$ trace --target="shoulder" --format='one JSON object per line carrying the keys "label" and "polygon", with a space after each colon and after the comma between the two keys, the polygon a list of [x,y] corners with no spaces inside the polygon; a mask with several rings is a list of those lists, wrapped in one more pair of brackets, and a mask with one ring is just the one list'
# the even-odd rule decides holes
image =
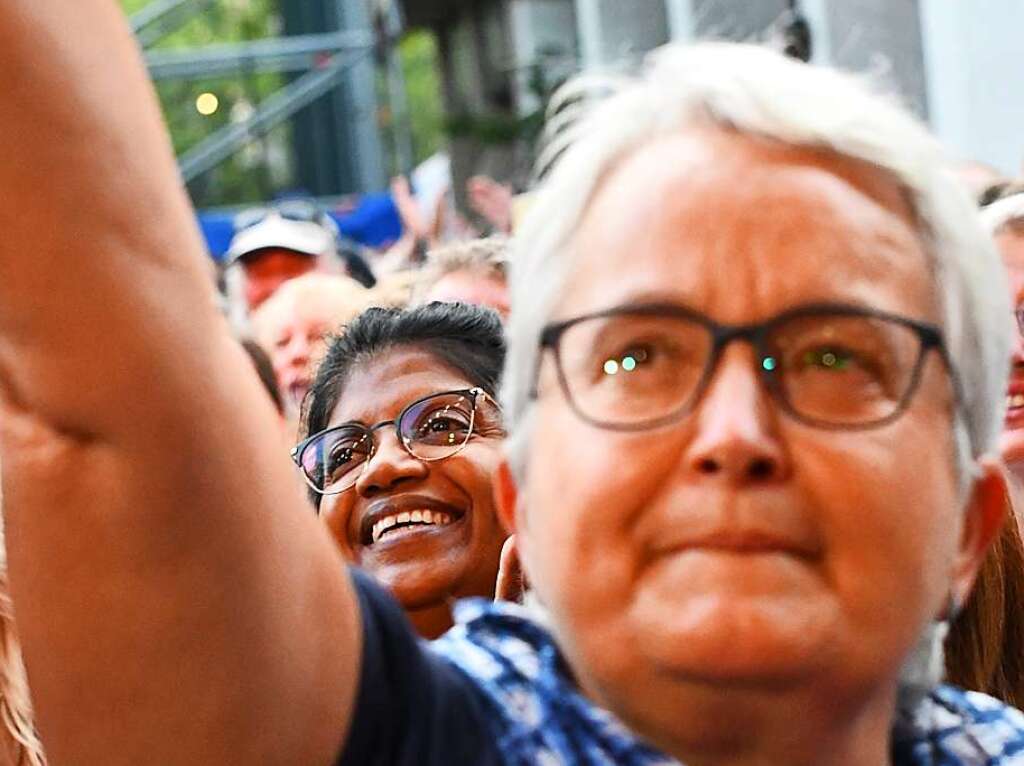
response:
{"label": "shoulder", "polygon": [[904,754],[896,763],[909,766],[939,763],[954,766],[1024,766],[1024,713],[984,694],[943,685],[922,700],[911,716],[904,717],[895,737],[897,744],[903,744]]}
{"label": "shoulder", "polygon": [[578,692],[571,672],[550,633],[527,608],[514,604],[473,599],[456,605],[456,626],[431,646],[438,655],[467,675],[484,694],[500,735],[498,745],[508,763],[622,764],[632,766],[668,766],[676,762],[646,746],[608,712],[596,706]]}
{"label": "shoulder", "polygon": [[487,700],[471,679],[428,649],[415,633],[397,602],[364,573],[351,569],[353,582],[359,597],[363,630],[362,660],[358,695],[348,737],[338,764],[342,766],[395,766],[404,765],[429,766],[454,763],[499,764],[501,760],[495,744]]}

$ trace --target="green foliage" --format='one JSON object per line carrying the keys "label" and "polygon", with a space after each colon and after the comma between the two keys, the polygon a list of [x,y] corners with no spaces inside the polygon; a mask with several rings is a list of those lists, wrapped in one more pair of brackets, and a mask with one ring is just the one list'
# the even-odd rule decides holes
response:
{"label": "green foliage", "polygon": [[[257,104],[284,84],[282,76],[274,73],[252,73],[237,77],[199,80],[158,82],[156,87],[175,152],[179,155],[195,146],[231,120],[233,111],[245,110]],[[190,190],[196,207],[252,202],[267,199],[287,179],[275,178],[267,157],[276,154],[288,162],[290,128],[285,124],[274,129],[265,137],[256,137],[251,145],[191,184]],[[280,21],[275,0],[217,0],[157,43],[153,49],[193,48],[216,43],[229,43],[271,37],[279,33]],[[203,116],[196,110],[196,97],[206,91],[218,96],[220,107],[213,115]],[[122,7],[129,16],[152,0],[121,0]]]}
{"label": "green foliage", "polygon": [[[287,83],[284,75],[254,72],[239,77],[158,82],[156,87],[175,152],[181,155],[230,122],[233,116],[250,109]],[[191,183],[189,189],[196,207],[241,204],[269,199],[280,189],[294,184],[290,123],[285,122],[261,137],[255,137],[250,145]],[[443,148],[446,140],[446,122],[440,74],[440,55],[434,34],[427,30],[412,30],[397,45],[405,86],[413,162],[417,164]],[[211,44],[239,42],[277,36],[282,26],[277,0],[216,0],[154,45],[153,49],[196,48]],[[388,107],[388,83],[385,71],[378,76],[379,116],[385,146],[394,147],[392,116]],[[219,109],[211,116],[202,116],[196,109],[196,97],[205,92],[211,92],[219,99]],[[121,7],[130,16],[154,0],[120,0]],[[410,170],[394,167],[397,172]]]}
{"label": "green foliage", "polygon": [[445,118],[442,93],[440,71],[441,64],[436,38],[430,31],[416,30],[406,35],[398,46],[405,80],[415,162],[421,162],[441,149],[445,142],[444,125]]}

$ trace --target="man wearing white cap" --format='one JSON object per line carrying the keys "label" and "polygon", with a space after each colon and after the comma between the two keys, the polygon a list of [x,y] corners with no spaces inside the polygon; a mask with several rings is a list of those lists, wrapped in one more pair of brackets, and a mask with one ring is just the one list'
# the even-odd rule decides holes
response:
{"label": "man wearing white cap", "polygon": [[[243,303],[245,315],[255,310],[286,281],[315,270],[336,271],[338,266],[331,265],[341,257],[345,259],[347,272],[366,286],[372,285],[374,279],[363,259],[355,253],[339,253],[339,232],[333,220],[315,204],[303,201],[283,202],[271,208],[259,208],[244,212],[235,221],[236,232],[227,252],[229,271],[229,294],[234,298],[233,303]],[[240,269],[229,268],[238,265]]]}

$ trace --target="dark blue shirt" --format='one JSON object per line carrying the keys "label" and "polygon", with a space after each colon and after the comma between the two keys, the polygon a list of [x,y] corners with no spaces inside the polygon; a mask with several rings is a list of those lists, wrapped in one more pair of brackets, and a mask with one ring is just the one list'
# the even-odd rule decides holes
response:
{"label": "dark blue shirt", "polygon": [[[609,713],[579,694],[568,668],[550,634],[520,605],[474,599],[456,605],[456,627],[431,644],[417,639],[399,606],[364,574],[353,573],[364,624],[363,663],[356,710],[341,766],[489,766],[494,763],[515,766],[678,766],[678,762],[646,745]],[[892,740],[893,766],[1024,766],[1024,714],[982,694],[941,686],[926,697],[912,714],[895,722]]]}

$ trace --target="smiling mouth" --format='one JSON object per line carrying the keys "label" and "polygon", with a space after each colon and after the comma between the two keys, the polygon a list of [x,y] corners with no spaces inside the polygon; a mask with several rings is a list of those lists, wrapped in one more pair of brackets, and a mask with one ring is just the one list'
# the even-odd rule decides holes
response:
{"label": "smiling mouth", "polygon": [[1006,401],[1007,411],[1008,415],[1019,415],[1024,412],[1024,393],[1016,393],[1012,394],[1007,394]]}
{"label": "smiling mouth", "polygon": [[439,511],[433,511],[425,509],[399,512],[382,517],[373,524],[369,531],[368,539],[364,539],[364,545],[372,545],[385,539],[390,540],[416,533],[426,528],[450,526],[458,519],[452,514]]}

